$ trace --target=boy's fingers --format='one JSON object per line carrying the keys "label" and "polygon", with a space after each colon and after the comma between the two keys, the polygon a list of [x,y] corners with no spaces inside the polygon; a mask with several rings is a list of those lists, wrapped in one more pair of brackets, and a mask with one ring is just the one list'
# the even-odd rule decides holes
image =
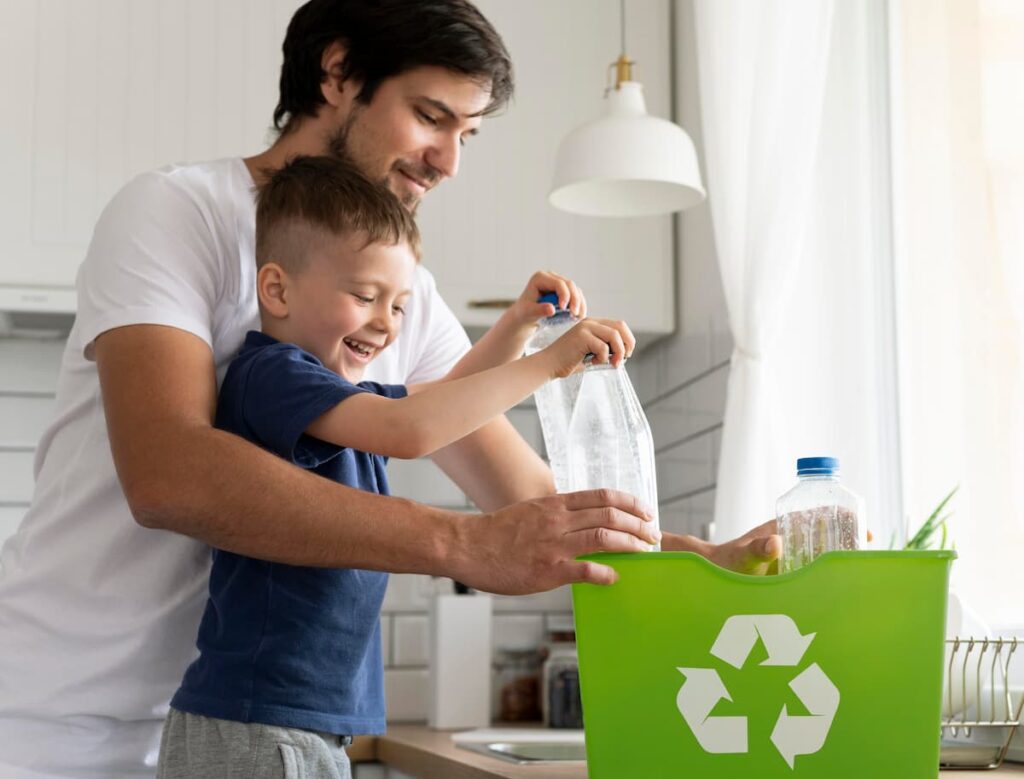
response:
{"label": "boy's fingers", "polygon": [[570,309],[575,316],[579,317],[583,316],[583,307],[585,302],[577,285],[570,280],[567,280],[570,288],[571,299],[570,300]]}
{"label": "boy's fingers", "polygon": [[587,333],[587,349],[589,353],[593,355],[593,362],[599,364],[607,363],[609,358],[609,346],[604,340],[592,332]]}

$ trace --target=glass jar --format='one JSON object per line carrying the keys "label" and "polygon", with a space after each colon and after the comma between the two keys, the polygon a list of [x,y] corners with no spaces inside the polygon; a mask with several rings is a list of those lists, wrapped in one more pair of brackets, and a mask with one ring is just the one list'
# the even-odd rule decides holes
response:
{"label": "glass jar", "polygon": [[543,708],[544,720],[549,728],[583,728],[583,722],[579,680],[578,657],[576,644],[567,642],[555,642],[550,645],[549,653],[543,667]]}
{"label": "glass jar", "polygon": [[499,648],[495,655],[495,718],[503,722],[535,722],[541,719],[540,700],[540,678],[543,656],[538,648]]}

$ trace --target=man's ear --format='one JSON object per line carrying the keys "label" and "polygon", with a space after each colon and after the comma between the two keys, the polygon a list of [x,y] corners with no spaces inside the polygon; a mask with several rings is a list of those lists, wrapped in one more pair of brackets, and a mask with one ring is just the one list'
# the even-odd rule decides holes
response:
{"label": "man's ear", "polygon": [[343,66],[347,53],[347,48],[338,40],[326,46],[322,54],[321,65],[323,73],[320,86],[323,97],[327,104],[335,109],[342,109],[346,115],[360,90],[361,84],[352,79],[343,80],[342,73]]}
{"label": "man's ear", "polygon": [[268,262],[259,269],[256,281],[257,292],[260,305],[266,314],[277,319],[283,319],[287,317],[289,312],[287,299],[290,280],[286,272],[277,263]]}

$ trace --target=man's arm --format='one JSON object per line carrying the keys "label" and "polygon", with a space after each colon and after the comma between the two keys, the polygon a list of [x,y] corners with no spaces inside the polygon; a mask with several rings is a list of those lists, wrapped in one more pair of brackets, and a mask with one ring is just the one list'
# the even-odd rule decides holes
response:
{"label": "man's arm", "polygon": [[469,516],[349,488],[300,469],[246,441],[212,426],[216,397],[214,365],[208,344],[190,333],[170,327],[137,324],[108,331],[96,339],[95,350],[112,452],[120,481],[135,519],[145,527],[183,533],[219,548],[262,559],[297,565],[344,567],[446,575],[482,590],[511,594],[537,592],[575,581],[610,583],[616,577],[608,567],[575,561],[576,556],[597,551],[639,551],[649,536],[641,510],[628,495],[598,490],[522,503],[487,515]]}
{"label": "man's arm", "polygon": [[668,533],[663,533],[662,544],[662,551],[688,551],[700,554],[721,567],[752,575],[763,575],[777,572],[777,563],[782,551],[781,539],[777,534],[776,520],[769,520],[736,539],[717,545],[693,536]]}
{"label": "man's arm", "polygon": [[494,511],[521,501],[555,494],[554,476],[548,466],[505,417],[499,417],[472,434],[434,453],[431,458],[461,489],[475,505],[483,511]]}

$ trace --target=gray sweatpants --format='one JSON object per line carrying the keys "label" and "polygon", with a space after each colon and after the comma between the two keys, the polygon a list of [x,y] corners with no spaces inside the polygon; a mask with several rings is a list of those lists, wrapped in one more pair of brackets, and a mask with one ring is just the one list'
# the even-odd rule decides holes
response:
{"label": "gray sweatpants", "polygon": [[171,710],[163,729],[157,773],[157,779],[351,779],[350,762],[344,748],[347,739],[334,735],[256,723],[242,723]]}

